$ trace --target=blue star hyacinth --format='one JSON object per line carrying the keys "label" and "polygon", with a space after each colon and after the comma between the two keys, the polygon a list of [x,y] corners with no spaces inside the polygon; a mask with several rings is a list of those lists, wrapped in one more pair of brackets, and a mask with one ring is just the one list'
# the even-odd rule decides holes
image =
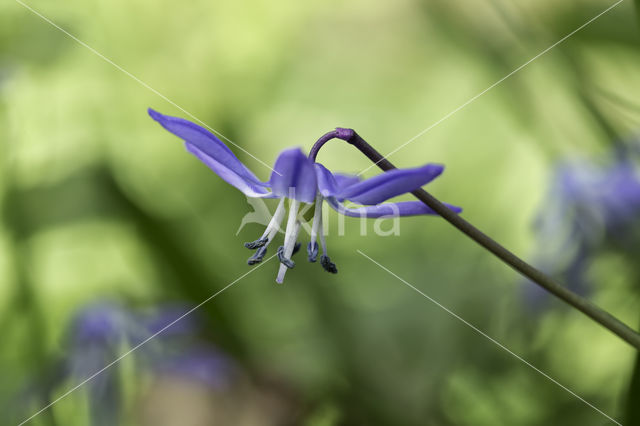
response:
{"label": "blue star hyacinth", "polygon": [[[535,228],[540,241],[540,251],[537,262],[542,268],[563,277],[571,290],[583,294],[589,289],[586,274],[594,258],[605,249],[618,249],[628,254],[637,253],[640,249],[640,188],[640,179],[634,159],[633,146],[618,145],[613,151],[607,164],[597,164],[586,159],[560,163],[556,166],[548,196],[543,203],[543,211],[536,220]],[[534,286],[528,286],[530,300],[536,301],[541,298],[546,298],[546,294]]]}
{"label": "blue star hyacinth", "polygon": [[[392,170],[362,181],[358,176],[330,172],[326,167],[307,157],[299,147],[283,150],[276,159],[270,178],[267,182],[262,182],[235,156],[231,150],[212,133],[200,126],[185,119],[164,115],[149,108],[149,115],[167,130],[185,141],[186,148],[225,181],[238,189],[248,197],[275,198],[280,200],[275,212],[261,237],[244,245],[257,251],[247,261],[251,265],[261,262],[269,245],[279,230],[286,213],[285,199],[289,199],[289,210],[283,246],[279,247],[277,252],[281,265],[275,282],[282,283],[287,269],[293,268],[295,264],[291,258],[299,248],[297,241],[302,219],[298,216],[301,206],[306,203],[315,206],[310,238],[307,248],[308,260],[315,263],[319,253],[318,239],[322,248],[320,263],[326,272],[337,273],[337,268],[328,255],[322,225],[322,204],[326,201],[334,209],[345,216],[373,218],[398,216],[437,215],[421,201],[411,201],[379,204],[389,199],[415,190],[436,178],[443,172],[444,166],[437,164],[427,164],[418,168]],[[355,208],[344,206],[344,200],[363,205]],[[455,212],[461,212],[460,207],[448,206]],[[350,129],[337,129],[346,132]]]}
{"label": "blue star hyacinth", "polygon": [[121,424],[123,415],[123,385],[119,364],[107,369],[127,349],[137,348],[130,354],[135,366],[136,382],[141,383],[142,373],[146,377],[167,376],[184,378],[202,383],[214,389],[224,388],[230,380],[235,367],[231,360],[211,344],[199,341],[198,337],[201,328],[196,316],[182,317],[188,311],[187,306],[171,305],[140,312],[131,310],[117,303],[107,302],[96,302],[83,307],[72,319],[63,345],[64,355],[55,362],[46,385],[53,390],[68,388],[68,383],[86,383],[89,424],[93,426],[103,426]]}

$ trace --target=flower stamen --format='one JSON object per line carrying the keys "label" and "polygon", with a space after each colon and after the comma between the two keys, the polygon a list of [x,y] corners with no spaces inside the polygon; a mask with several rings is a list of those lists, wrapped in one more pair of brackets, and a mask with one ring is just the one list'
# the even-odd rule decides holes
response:
{"label": "flower stamen", "polygon": [[324,270],[330,273],[336,274],[338,271],[336,265],[330,260],[329,256],[323,254],[321,257],[320,262]]}
{"label": "flower stamen", "polygon": [[319,234],[323,253],[321,256],[320,261],[321,265],[325,271],[335,274],[338,272],[336,265],[331,260],[327,253],[326,243],[324,233],[322,229]]}
{"label": "flower stamen", "polygon": [[284,246],[279,246],[278,250],[277,251],[277,255],[280,262],[288,268],[291,269],[295,267],[295,263],[293,260],[285,258],[284,253]]}
{"label": "flower stamen", "polygon": [[296,254],[300,249],[302,244],[300,242],[296,242],[296,243],[294,247],[292,252],[292,256]]}
{"label": "flower stamen", "polygon": [[296,264],[290,260],[295,247],[300,226],[297,216],[300,205],[300,201],[292,198],[290,201],[289,213],[285,235],[285,240],[281,250],[278,251],[278,256],[281,263],[279,271],[276,280],[277,283],[282,283],[284,279],[287,269],[292,268]]}
{"label": "flower stamen", "polygon": [[257,251],[247,260],[248,265],[252,266],[253,265],[260,263],[263,259],[265,255],[267,250],[267,246],[261,246],[263,247],[259,247]]}
{"label": "flower stamen", "polygon": [[263,247],[268,245],[270,241],[272,241],[275,234],[279,231],[281,222],[284,217],[285,210],[284,203],[285,198],[282,196],[274,214],[261,237],[255,241],[244,243],[244,246],[249,249],[255,249]]}
{"label": "flower stamen", "polygon": [[314,215],[313,220],[311,231],[310,240],[307,247],[308,259],[309,262],[316,262],[318,251],[317,237],[319,228],[322,231],[322,204],[323,198],[319,193],[316,198]]}
{"label": "flower stamen", "polygon": [[255,249],[260,248],[264,246],[268,243],[269,239],[266,237],[261,237],[260,239],[250,242],[248,242],[244,243],[244,246],[249,249]]}

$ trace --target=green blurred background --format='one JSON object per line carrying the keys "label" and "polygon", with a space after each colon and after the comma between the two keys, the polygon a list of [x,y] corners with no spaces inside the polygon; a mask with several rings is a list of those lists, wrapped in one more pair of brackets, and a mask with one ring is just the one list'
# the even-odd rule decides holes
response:
{"label": "green blurred background", "polygon": [[[528,314],[520,277],[443,221],[432,217],[403,218],[398,237],[376,237],[370,222],[366,236],[360,236],[360,221],[346,219],[346,236],[335,236],[336,214],[332,212],[328,245],[340,273],[334,276],[301,259],[282,285],[275,285],[276,261],[265,264],[202,307],[207,339],[238,361],[246,381],[228,403],[228,411],[247,415],[224,423],[211,416],[205,423],[188,423],[186,414],[173,424],[305,424],[484,425],[608,425],[608,419],[358,254],[358,248],[613,417],[622,414],[635,351],[579,313],[555,304],[544,312]],[[112,300],[130,306],[150,307],[167,302],[199,303],[248,271],[243,243],[258,237],[264,228],[252,223],[236,235],[242,216],[252,210],[243,196],[186,153],[181,142],[148,118],[146,107],[189,118],[158,95],[13,0],[0,3],[0,200],[3,216],[0,232],[0,397],[8,402],[54,358],[64,355],[63,337],[74,312],[91,301]],[[296,145],[308,150],[317,137],[337,126],[354,128],[383,154],[393,150],[614,3],[607,1],[407,0],[380,2],[226,0],[178,2],[138,0],[44,2],[31,0],[27,4],[269,165],[285,147]],[[615,139],[632,137],[639,124],[640,46],[634,3],[627,0],[390,157],[401,168],[436,162],[446,164],[446,173],[428,188],[438,198],[464,207],[464,217],[525,258],[536,250],[532,222],[543,200],[555,161],[575,155],[600,156]],[[593,273],[599,284],[588,297],[629,324],[637,325],[639,300],[622,262],[605,258]],[[84,389],[79,389],[29,424],[87,425]],[[357,172],[368,166],[366,159],[345,143],[331,142],[318,157],[331,170]],[[127,394],[122,425],[149,424],[141,407],[149,404],[149,389],[142,385]],[[271,171],[238,149],[230,147],[260,177],[266,179]],[[179,413],[189,407],[176,402],[151,408]],[[29,403],[23,415],[37,411],[39,404]],[[76,383],[54,390],[53,399]]]}

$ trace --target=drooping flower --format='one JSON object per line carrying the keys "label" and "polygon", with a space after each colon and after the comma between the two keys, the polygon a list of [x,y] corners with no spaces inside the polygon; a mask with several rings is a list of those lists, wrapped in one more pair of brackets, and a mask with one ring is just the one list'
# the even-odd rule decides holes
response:
{"label": "drooping flower", "polygon": [[[299,214],[302,204],[311,204],[315,208],[307,252],[309,262],[316,262],[319,252],[318,239],[322,248],[320,263],[326,272],[337,273],[337,268],[328,256],[322,224],[322,205],[324,201],[340,213],[347,216],[374,218],[394,216],[437,215],[421,201],[411,201],[380,204],[390,198],[416,190],[440,175],[445,167],[438,164],[428,164],[418,168],[392,170],[362,181],[358,176],[333,173],[322,165],[309,159],[300,148],[287,149],[281,152],[275,161],[269,181],[262,182],[233,154],[231,150],[212,133],[196,124],[181,118],[164,115],[149,108],[149,115],[170,132],[184,140],[188,151],[193,154],[224,180],[238,189],[248,197],[275,198],[280,200],[274,214],[261,237],[245,246],[256,251],[248,260],[249,265],[257,264],[263,260],[268,246],[276,235],[285,216],[285,199],[289,199],[289,211],[283,245],[278,248],[277,254],[281,264],[276,281],[282,283],[287,269],[293,268],[295,264],[291,257],[300,248],[297,239],[301,225]],[[361,207],[349,208],[343,204],[345,200],[362,205]],[[460,207],[448,206],[455,212],[461,212]]]}
{"label": "drooping flower", "polygon": [[197,336],[200,328],[194,316],[182,317],[188,310],[186,306],[170,305],[147,311],[135,311],[117,303],[107,302],[90,303],[79,311],[71,320],[63,346],[64,354],[55,364],[51,375],[54,379],[46,385],[53,390],[64,389],[82,383],[87,393],[89,424],[93,426],[122,424],[123,386],[120,364],[116,362],[127,354],[133,359],[134,373],[156,376],[169,374],[197,381],[214,388],[224,387],[234,371],[230,359],[211,345],[198,341]]}
{"label": "drooping flower", "polygon": [[[637,253],[640,249],[640,188],[640,176],[635,165],[633,150],[623,145],[615,148],[607,164],[600,164],[584,159],[561,163],[555,168],[548,196],[543,203],[543,208],[536,221],[535,227],[539,241],[536,263],[547,272],[561,276],[571,290],[584,294],[588,290],[587,270],[598,253],[610,248],[620,249],[625,253]],[[544,293],[534,286],[528,286],[530,294],[536,301]]]}

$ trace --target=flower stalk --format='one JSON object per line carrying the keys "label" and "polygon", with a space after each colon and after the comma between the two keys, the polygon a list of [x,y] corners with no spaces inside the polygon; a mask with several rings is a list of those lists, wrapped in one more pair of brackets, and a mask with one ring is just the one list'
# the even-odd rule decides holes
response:
{"label": "flower stalk", "polygon": [[[628,343],[640,351],[640,334],[606,311],[602,309],[583,297],[571,291],[552,278],[528,263],[491,238],[423,189],[416,189],[410,193],[442,217],[453,226],[493,254],[510,267],[540,286],[572,307],[578,310]],[[354,146],[383,171],[397,169],[394,165],[369,144],[352,129],[338,128],[333,131],[326,133],[315,143],[310,152],[309,157],[314,162],[321,147],[327,142],[333,139],[340,139]]]}

